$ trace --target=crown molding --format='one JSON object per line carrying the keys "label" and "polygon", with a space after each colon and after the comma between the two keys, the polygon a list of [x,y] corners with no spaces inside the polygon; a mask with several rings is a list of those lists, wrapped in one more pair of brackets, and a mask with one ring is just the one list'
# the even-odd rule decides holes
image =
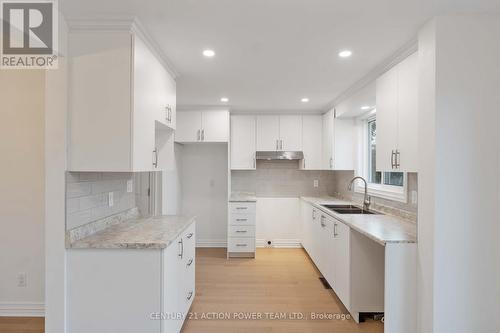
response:
{"label": "crown molding", "polygon": [[347,99],[363,88],[374,81],[383,74],[392,68],[410,55],[418,50],[418,41],[417,37],[415,37],[409,41],[395,52],[394,54],[387,58],[381,63],[373,69],[366,75],[337,96],[333,101],[326,106],[325,111],[328,111],[335,108],[335,106]]}
{"label": "crown molding", "polygon": [[127,31],[139,35],[140,37],[146,44],[174,79],[179,78],[179,73],[157,43],[151,36],[140,21],[135,17],[116,17],[112,18],[91,19],[81,18],[76,19],[68,18],[67,23],[69,32],[88,31],[115,32],[122,32]]}

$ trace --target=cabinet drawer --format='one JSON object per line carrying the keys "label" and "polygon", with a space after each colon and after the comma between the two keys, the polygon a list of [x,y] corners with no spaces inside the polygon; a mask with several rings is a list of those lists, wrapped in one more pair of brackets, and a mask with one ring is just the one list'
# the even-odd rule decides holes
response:
{"label": "cabinet drawer", "polygon": [[230,225],[236,226],[243,225],[255,225],[255,215],[243,214],[232,214],[230,217]]}
{"label": "cabinet drawer", "polygon": [[234,225],[230,225],[229,228],[229,237],[234,237],[238,238],[242,237],[243,238],[250,237],[254,238],[255,236],[255,226],[251,225],[239,225],[241,226]]}
{"label": "cabinet drawer", "polygon": [[255,202],[231,202],[230,205],[230,212],[233,214],[255,214],[256,208],[255,210],[256,205]]}
{"label": "cabinet drawer", "polygon": [[234,238],[230,237],[229,239],[228,237],[228,252],[255,252],[255,238]]}

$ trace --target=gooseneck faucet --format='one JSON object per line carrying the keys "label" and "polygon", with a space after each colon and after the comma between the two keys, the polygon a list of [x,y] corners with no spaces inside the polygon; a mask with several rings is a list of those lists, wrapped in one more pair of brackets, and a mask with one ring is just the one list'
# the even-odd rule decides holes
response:
{"label": "gooseneck faucet", "polygon": [[348,186],[348,190],[351,191],[353,183],[358,179],[362,180],[364,183],[364,198],[363,209],[365,210],[369,210],[370,202],[371,204],[371,199],[367,191],[367,184],[366,180],[362,177],[358,176],[355,176],[350,182]]}

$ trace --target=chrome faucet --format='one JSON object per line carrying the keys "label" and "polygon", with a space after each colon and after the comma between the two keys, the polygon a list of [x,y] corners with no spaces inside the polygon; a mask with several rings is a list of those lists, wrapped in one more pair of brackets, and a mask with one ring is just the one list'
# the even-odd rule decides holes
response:
{"label": "chrome faucet", "polygon": [[362,177],[358,176],[355,176],[350,182],[348,186],[348,190],[350,191],[352,190],[352,186],[355,180],[359,179],[363,181],[364,183],[364,196],[363,209],[365,210],[369,210],[370,202],[371,204],[371,199],[367,191],[367,184],[366,180]]}

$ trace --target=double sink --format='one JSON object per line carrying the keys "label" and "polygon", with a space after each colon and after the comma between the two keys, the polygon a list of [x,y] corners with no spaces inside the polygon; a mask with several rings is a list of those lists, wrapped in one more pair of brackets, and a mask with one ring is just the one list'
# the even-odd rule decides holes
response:
{"label": "double sink", "polygon": [[339,214],[365,214],[374,215],[379,214],[379,213],[361,208],[353,205],[336,205],[322,204],[321,206]]}

